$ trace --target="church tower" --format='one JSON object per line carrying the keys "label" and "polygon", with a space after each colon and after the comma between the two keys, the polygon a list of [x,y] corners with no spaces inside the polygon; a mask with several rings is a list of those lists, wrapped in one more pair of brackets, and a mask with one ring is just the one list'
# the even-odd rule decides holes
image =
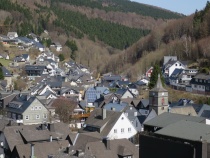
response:
{"label": "church tower", "polygon": [[160,75],[158,75],[158,79],[156,84],[154,88],[149,91],[149,108],[150,110],[154,109],[157,114],[158,115],[159,115],[165,112],[168,112],[168,92],[167,90],[163,88],[162,83],[160,77]]}

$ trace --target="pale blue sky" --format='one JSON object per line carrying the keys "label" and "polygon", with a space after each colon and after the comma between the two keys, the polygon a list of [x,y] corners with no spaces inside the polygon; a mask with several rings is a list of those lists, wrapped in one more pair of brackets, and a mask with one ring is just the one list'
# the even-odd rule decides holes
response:
{"label": "pale blue sky", "polygon": [[180,13],[187,15],[189,15],[195,12],[196,9],[199,10],[203,9],[205,6],[208,0],[132,0],[130,1],[135,1],[140,3],[149,4],[155,6],[157,6],[163,8]]}

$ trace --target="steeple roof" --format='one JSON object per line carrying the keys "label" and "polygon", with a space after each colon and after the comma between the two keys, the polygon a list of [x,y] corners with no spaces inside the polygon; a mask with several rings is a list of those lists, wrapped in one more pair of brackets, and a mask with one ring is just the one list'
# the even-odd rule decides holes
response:
{"label": "steeple roof", "polygon": [[158,74],[158,78],[157,82],[155,86],[151,91],[160,92],[164,92],[168,90],[164,89],[161,81],[160,74]]}

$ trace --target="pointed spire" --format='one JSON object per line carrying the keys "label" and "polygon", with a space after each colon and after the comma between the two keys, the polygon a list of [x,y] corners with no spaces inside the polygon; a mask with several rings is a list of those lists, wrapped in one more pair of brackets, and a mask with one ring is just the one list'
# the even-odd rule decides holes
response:
{"label": "pointed spire", "polygon": [[167,90],[163,88],[162,82],[160,76],[160,74],[158,74],[158,78],[157,82],[155,86],[152,90],[153,91],[167,91]]}

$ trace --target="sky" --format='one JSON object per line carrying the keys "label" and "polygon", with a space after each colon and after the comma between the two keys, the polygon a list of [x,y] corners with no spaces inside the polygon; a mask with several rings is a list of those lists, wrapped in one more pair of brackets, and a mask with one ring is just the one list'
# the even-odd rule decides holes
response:
{"label": "sky", "polygon": [[166,9],[180,13],[184,14],[185,15],[189,15],[195,12],[196,9],[199,10],[203,9],[205,6],[208,0],[132,0],[130,1],[135,1],[141,3],[147,4],[160,7]]}

